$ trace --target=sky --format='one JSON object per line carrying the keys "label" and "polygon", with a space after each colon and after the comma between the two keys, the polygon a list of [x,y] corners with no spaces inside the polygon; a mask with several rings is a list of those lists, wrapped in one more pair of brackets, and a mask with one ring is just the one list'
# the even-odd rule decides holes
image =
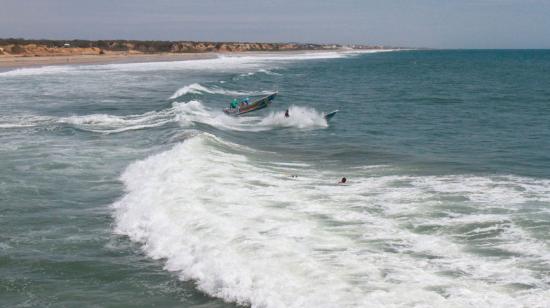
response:
{"label": "sky", "polygon": [[0,0],[0,37],[63,39],[116,39],[226,41],[297,42],[382,45],[389,46],[447,48],[550,48],[550,0],[306,0],[81,0]]}

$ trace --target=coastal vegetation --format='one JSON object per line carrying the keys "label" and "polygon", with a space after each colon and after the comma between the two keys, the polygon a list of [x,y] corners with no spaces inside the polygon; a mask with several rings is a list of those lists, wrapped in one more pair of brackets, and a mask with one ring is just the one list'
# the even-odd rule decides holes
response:
{"label": "coastal vegetation", "polygon": [[347,46],[336,44],[285,43],[238,42],[211,42],[189,41],[148,41],[126,40],[58,40],[36,39],[6,38],[8,39],[0,39],[0,55],[30,56],[83,55],[97,55],[119,53],[139,54],[158,53],[192,53],[217,52],[273,51],[327,50],[332,50],[344,48],[369,49],[383,48],[380,46],[371,46],[361,45]]}

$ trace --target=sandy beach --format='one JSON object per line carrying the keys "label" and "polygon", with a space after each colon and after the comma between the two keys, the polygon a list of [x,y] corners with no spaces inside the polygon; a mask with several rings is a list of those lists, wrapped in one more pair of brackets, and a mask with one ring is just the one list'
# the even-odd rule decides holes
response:
{"label": "sandy beach", "polygon": [[208,52],[186,53],[164,53],[142,54],[129,53],[121,54],[91,55],[50,56],[37,56],[33,57],[27,56],[0,55],[0,71],[5,71],[19,68],[40,66],[61,65],[92,64],[126,63],[147,62],[161,62],[210,59],[216,58],[221,55],[238,57],[239,56],[249,56],[283,54],[290,55],[295,54],[314,53],[337,52],[344,52],[350,50],[339,49],[334,50],[299,50],[277,51],[254,51],[232,52]]}
{"label": "sandy beach", "polygon": [[45,40],[0,39],[0,70],[7,70],[24,67],[58,65],[91,64],[125,63],[132,62],[149,62],[178,61],[198,59],[208,59],[215,58],[221,55],[231,56],[277,54],[296,54],[316,52],[328,52],[352,50],[380,50],[383,46],[374,46],[356,45],[350,46],[327,44],[279,43],[210,42],[182,42],[160,41],[83,41],[79,40],[66,42],[65,41]]}
{"label": "sandy beach", "polygon": [[73,64],[97,64],[120,63],[143,62],[174,61],[178,61],[196,59],[205,59],[214,58],[218,55],[215,53],[181,53],[177,54],[171,53],[159,53],[157,54],[120,54],[98,55],[84,55],[62,56],[51,56],[29,57],[5,55],[0,56],[0,70],[7,70],[16,68],[38,66]]}

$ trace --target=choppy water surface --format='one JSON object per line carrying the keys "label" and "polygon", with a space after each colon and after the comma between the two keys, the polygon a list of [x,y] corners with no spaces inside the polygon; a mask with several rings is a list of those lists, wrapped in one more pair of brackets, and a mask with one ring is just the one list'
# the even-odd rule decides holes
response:
{"label": "choppy water surface", "polygon": [[[237,304],[265,307],[548,307],[550,296],[550,51],[402,51],[377,53],[324,53],[235,57],[177,62],[41,67],[0,72],[0,305],[5,306],[131,306],[233,307]],[[269,109],[237,119],[220,112],[235,96],[259,96],[277,90],[280,95]],[[328,124],[322,113],[341,110]],[[349,179],[348,185],[336,185],[343,175]],[[283,117],[288,107],[291,117]]]}

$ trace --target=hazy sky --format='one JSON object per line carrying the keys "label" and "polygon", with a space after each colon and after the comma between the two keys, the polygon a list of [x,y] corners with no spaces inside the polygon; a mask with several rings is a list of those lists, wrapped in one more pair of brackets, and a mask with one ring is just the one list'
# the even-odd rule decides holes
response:
{"label": "hazy sky", "polygon": [[550,0],[341,0],[335,1],[313,0],[129,0],[0,0],[0,37],[46,38],[57,39],[134,39],[235,41],[359,43],[422,47],[451,48],[550,48]]}

